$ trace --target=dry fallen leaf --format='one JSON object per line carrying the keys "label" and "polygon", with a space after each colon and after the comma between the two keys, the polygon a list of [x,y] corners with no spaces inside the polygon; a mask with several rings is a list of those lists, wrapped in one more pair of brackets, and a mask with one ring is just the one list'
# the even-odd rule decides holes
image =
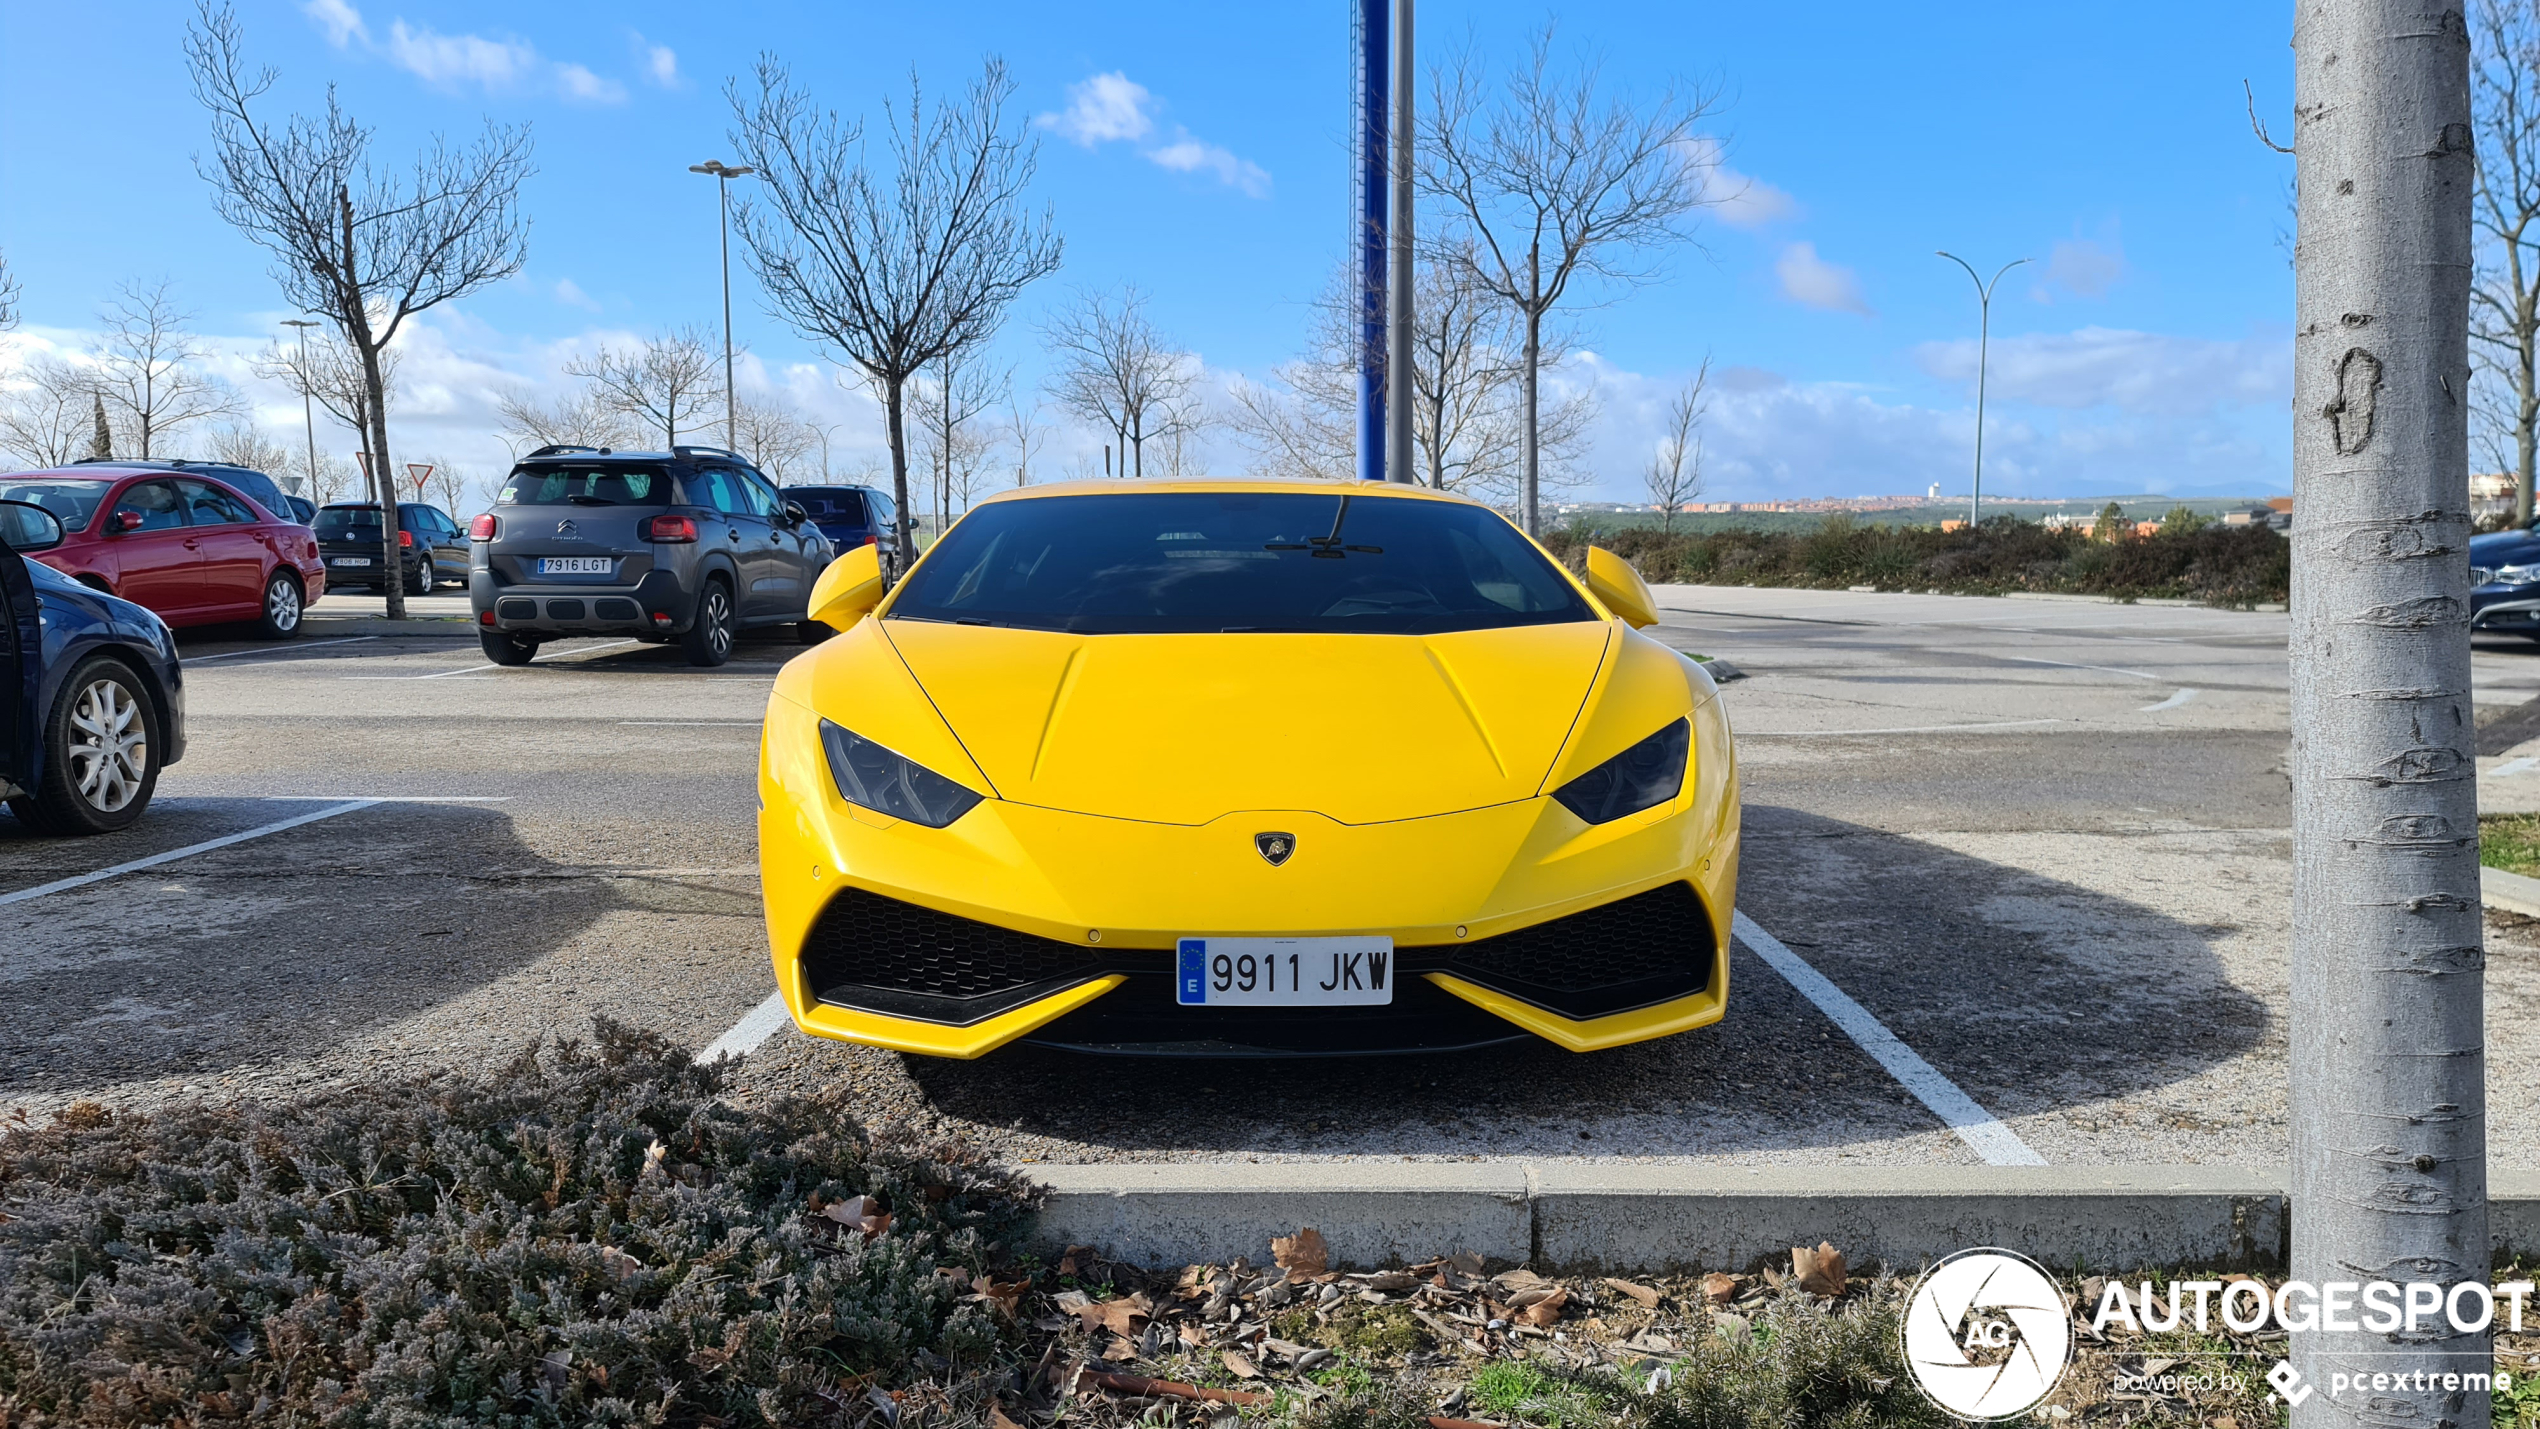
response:
{"label": "dry fallen leaf", "polygon": [[984,1274],[972,1278],[971,1287],[974,1294],[994,1311],[1009,1318],[1015,1315],[1020,1297],[1029,1286],[1028,1280],[999,1282]]}
{"label": "dry fallen leaf", "polygon": [[1178,1336],[1183,1345],[1195,1347],[1201,1346],[1207,1343],[1208,1337],[1200,1327],[1193,1323],[1184,1323],[1179,1327]]}
{"label": "dry fallen leaf", "polygon": [[1483,1257],[1478,1253],[1467,1250],[1453,1253],[1447,1257],[1447,1263],[1462,1273],[1468,1275],[1479,1275],[1484,1267]]}
{"label": "dry fallen leaf", "polygon": [[1706,1303],[1714,1307],[1728,1304],[1737,1296],[1739,1286],[1736,1277],[1720,1272],[1713,1272],[1703,1275],[1700,1284],[1701,1295]]}
{"label": "dry fallen leaf", "polygon": [[1418,1282],[1417,1277],[1402,1271],[1386,1271],[1355,1277],[1367,1289],[1390,1293],[1411,1289]]}
{"label": "dry fallen leaf", "polygon": [[1644,1308],[1656,1309],[1661,1301],[1661,1293],[1653,1288],[1625,1280],[1608,1277],[1600,1283],[1640,1303]]}
{"label": "dry fallen leaf", "polygon": [[607,1246],[602,1249],[601,1256],[603,1266],[614,1280],[623,1280],[644,1269],[643,1263],[635,1257],[614,1246]]}
{"label": "dry fallen leaf", "polygon": [[891,1213],[882,1209],[880,1203],[872,1197],[860,1195],[827,1205],[822,1213],[834,1221],[861,1232],[869,1241],[887,1231],[892,1219]]}
{"label": "dry fallen leaf", "polygon": [[1516,1292],[1534,1288],[1548,1288],[1554,1283],[1526,1269],[1512,1269],[1493,1278],[1494,1283],[1506,1290]]}
{"label": "dry fallen leaf", "polygon": [[1292,1279],[1325,1274],[1329,1267],[1329,1246],[1319,1229],[1304,1226],[1294,1237],[1274,1237],[1271,1242],[1271,1250],[1275,1264],[1288,1272]]}
{"label": "dry fallen leaf", "polygon": [[1534,1300],[1520,1310],[1518,1318],[1537,1328],[1548,1327],[1558,1321],[1569,1294],[1566,1289],[1555,1289],[1550,1294]]}
{"label": "dry fallen leaf", "polygon": [[1793,1248],[1793,1277],[1801,1290],[1830,1297],[1841,1297],[1847,1286],[1845,1257],[1828,1242],[1822,1242],[1815,1251],[1799,1248]]}
{"label": "dry fallen leaf", "polygon": [[1261,1377],[1261,1372],[1245,1355],[1233,1350],[1223,1352],[1222,1359],[1227,1369],[1240,1378],[1253,1379]]}
{"label": "dry fallen leaf", "polygon": [[992,1404],[989,1411],[990,1429],[1021,1429],[1020,1425],[1006,1414],[999,1406]]}
{"label": "dry fallen leaf", "polygon": [[1106,1302],[1087,1304],[1076,1310],[1084,1330],[1107,1329],[1116,1334],[1126,1337],[1135,1335],[1143,1322],[1151,1317],[1152,1306],[1143,1292]]}

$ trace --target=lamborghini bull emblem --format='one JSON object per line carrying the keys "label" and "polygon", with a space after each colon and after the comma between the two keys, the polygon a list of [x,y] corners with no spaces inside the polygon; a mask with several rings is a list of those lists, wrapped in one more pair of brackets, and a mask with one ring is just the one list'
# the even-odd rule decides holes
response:
{"label": "lamborghini bull emblem", "polygon": [[1254,835],[1254,844],[1261,857],[1273,867],[1281,866],[1291,858],[1295,845],[1294,835],[1282,832],[1262,832]]}

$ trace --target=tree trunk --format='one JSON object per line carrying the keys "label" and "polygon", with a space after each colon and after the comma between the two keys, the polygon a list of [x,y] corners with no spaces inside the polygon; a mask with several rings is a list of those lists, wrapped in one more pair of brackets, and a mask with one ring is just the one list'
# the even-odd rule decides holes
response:
{"label": "tree trunk", "polygon": [[1525,312],[1525,333],[1522,360],[1522,400],[1523,410],[1521,452],[1521,503],[1524,529],[1530,537],[1540,537],[1539,494],[1539,348],[1540,310],[1530,307]]}
{"label": "tree trunk", "polygon": [[[2300,1281],[2485,1282],[2490,1264],[2484,1126],[2481,913],[2467,614],[2467,309],[2472,257],[2468,45],[2461,0],[2300,0],[2296,26],[2298,190],[2294,571],[2290,650],[2295,854],[2291,967],[2292,1275]],[[2291,1413],[2296,1429],[2364,1422],[2485,1429],[2488,1395],[2441,1390],[2439,1374],[2492,1369],[2488,1334],[2458,1335],[2440,1317],[2409,1335],[2311,1329],[2292,1336],[2294,1363],[2311,1393]],[[2436,1388],[2329,1394],[2330,1374],[2434,1371]]]}
{"label": "tree trunk", "polygon": [[915,556],[909,495],[904,414],[904,378],[885,379],[884,390],[896,509],[896,540],[898,551],[893,576],[905,571]]}
{"label": "tree trunk", "polygon": [[2519,306],[2518,312],[2516,388],[2516,527],[2529,528],[2534,520],[2535,449],[2540,442],[2540,392],[2540,352],[2540,313],[2535,313],[2535,296],[2521,280],[2518,251],[2514,268]]}
{"label": "tree trunk", "polygon": [[384,419],[385,402],[384,377],[375,348],[365,343],[360,346],[368,408],[366,440],[372,452],[373,481],[381,503],[383,564],[381,581],[388,619],[403,619],[406,615],[398,515],[398,488],[390,456]]}

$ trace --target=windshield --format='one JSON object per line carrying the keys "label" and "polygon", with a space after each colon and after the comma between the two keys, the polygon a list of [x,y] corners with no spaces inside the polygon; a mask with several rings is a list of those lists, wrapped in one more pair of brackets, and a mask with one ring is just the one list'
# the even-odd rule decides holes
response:
{"label": "windshield", "polygon": [[42,507],[59,519],[67,531],[85,531],[111,486],[111,482],[87,480],[50,481],[14,481],[0,478],[0,500],[24,502]]}
{"label": "windshield", "polygon": [[671,504],[673,484],[665,467],[622,463],[580,465],[543,462],[539,466],[515,469],[506,479],[498,495],[496,505],[621,505],[662,506]]}
{"label": "windshield", "polygon": [[808,515],[816,519],[833,523],[861,524],[867,519],[863,494],[851,489],[789,487],[779,490],[781,499],[800,505]]}
{"label": "windshield", "polygon": [[903,618],[1093,633],[1273,632],[1416,634],[1590,620],[1595,614],[1547,559],[1495,513],[1457,503],[1376,496],[1236,493],[1099,494],[990,503],[965,517],[911,574],[889,614]]}

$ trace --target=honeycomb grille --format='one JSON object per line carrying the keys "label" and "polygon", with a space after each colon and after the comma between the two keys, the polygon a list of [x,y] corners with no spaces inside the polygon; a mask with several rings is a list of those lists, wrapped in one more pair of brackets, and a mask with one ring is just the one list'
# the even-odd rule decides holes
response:
{"label": "honeycomb grille", "polygon": [[1004,995],[1093,974],[1097,965],[1084,949],[850,888],[833,897],[803,943],[802,961],[815,993],[824,1000],[883,1010],[901,1010],[909,998],[875,999],[864,990],[948,1000],[937,1020],[965,1021],[981,999],[1003,1002]]}
{"label": "honeycomb grille", "polygon": [[1597,1016],[1689,994],[1709,985],[1716,953],[1709,916],[1689,884],[1673,883],[1629,898],[1455,949],[1446,971],[1572,1017]]}

